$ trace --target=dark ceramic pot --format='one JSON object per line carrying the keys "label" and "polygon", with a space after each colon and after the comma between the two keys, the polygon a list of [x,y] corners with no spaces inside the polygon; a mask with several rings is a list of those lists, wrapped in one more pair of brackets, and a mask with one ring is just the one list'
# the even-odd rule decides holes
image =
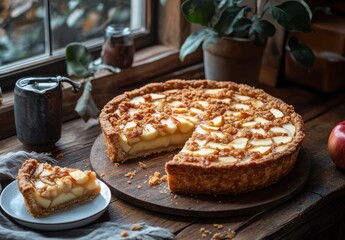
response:
{"label": "dark ceramic pot", "polygon": [[24,145],[33,149],[40,149],[45,150],[53,146],[61,138],[62,112],[62,95],[61,82],[67,82],[72,84],[74,92],[80,88],[80,84],[73,82],[67,78],[63,77],[30,77],[19,79],[16,83],[14,94],[14,107],[15,123],[17,135],[18,138]]}

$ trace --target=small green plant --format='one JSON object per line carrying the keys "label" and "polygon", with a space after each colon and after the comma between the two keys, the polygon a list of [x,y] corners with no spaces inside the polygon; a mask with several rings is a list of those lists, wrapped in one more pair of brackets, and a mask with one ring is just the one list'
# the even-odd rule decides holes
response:
{"label": "small green plant", "polygon": [[94,77],[95,72],[102,69],[107,69],[115,73],[119,73],[121,70],[118,68],[113,67],[102,63],[101,57],[94,61],[92,56],[89,52],[87,48],[83,45],[79,43],[72,43],[66,46],[66,53],[67,73],[70,77],[73,75],[77,77],[86,79],[83,92],[76,105],[75,110],[83,119],[84,121],[88,121],[91,117],[97,119],[100,112],[92,97],[91,93],[92,89],[92,85],[91,81]]}
{"label": "small green plant", "polygon": [[[203,49],[207,48],[208,44],[217,42],[217,39],[224,37],[232,37],[249,39],[257,45],[265,45],[268,37],[272,37],[276,33],[276,29],[273,23],[263,18],[266,14],[270,14],[276,22],[289,32],[299,31],[302,32],[312,32],[311,23],[312,14],[310,9],[306,2],[302,0],[290,0],[284,1],[280,4],[276,4],[277,1],[271,0],[262,0],[263,4],[258,6],[259,1],[255,1],[254,7],[243,4],[241,0],[185,0],[181,7],[182,13],[189,22],[199,24],[206,28],[193,33],[186,39],[180,50],[180,58],[182,62],[188,54],[194,52],[203,42]],[[294,37],[289,36],[287,44],[295,60],[308,68],[312,66],[315,57],[312,51],[306,46],[302,44]]]}

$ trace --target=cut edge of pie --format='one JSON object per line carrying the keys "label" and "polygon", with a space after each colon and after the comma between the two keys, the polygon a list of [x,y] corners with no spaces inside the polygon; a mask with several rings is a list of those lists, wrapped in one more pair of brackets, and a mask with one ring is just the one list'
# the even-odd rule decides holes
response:
{"label": "cut edge of pie", "polygon": [[53,167],[47,163],[40,163],[35,159],[27,159],[22,165],[18,172],[17,180],[19,189],[24,199],[25,204],[29,213],[35,217],[44,217],[62,209],[67,209],[78,204],[93,200],[100,192],[100,187],[96,180],[97,180],[96,175],[93,171],[81,171],[80,169],[64,168],[57,166]]}
{"label": "cut edge of pie", "polygon": [[[168,185],[171,192],[206,194],[236,194],[255,190],[272,184],[288,174],[295,164],[304,136],[303,120],[301,116],[294,111],[293,107],[261,90],[246,85],[229,82],[221,82],[209,80],[172,80],[162,83],[153,83],[118,96],[105,105],[100,115],[100,121],[107,153],[112,162],[123,162],[130,158],[146,156],[157,152],[170,151],[184,147],[173,159],[164,165],[168,176]],[[159,99],[166,92],[177,90],[182,92],[194,87],[196,92],[200,90],[214,94],[213,98],[222,97],[222,102],[236,103],[235,111],[238,107],[239,118],[246,118],[246,104],[255,109],[255,104],[260,105],[264,103],[268,106],[265,111],[274,116],[274,125],[259,122],[253,124],[262,128],[269,126],[264,132],[269,132],[271,144],[270,153],[265,153],[266,146],[260,140],[263,136],[254,140],[250,138],[246,146],[250,145],[251,149],[257,149],[259,157],[250,152],[254,157],[253,159],[239,161],[231,156],[219,162],[211,161],[207,153],[207,144],[203,151],[193,151],[193,144],[197,145],[202,141],[193,138],[193,134],[201,124],[208,122],[207,130],[211,133],[220,120],[202,118],[200,114],[193,114],[199,116],[200,121],[194,124],[181,138],[176,145],[172,144],[164,146],[164,140],[171,141],[176,135],[163,134],[159,131],[151,130],[150,135],[144,136],[147,126],[151,124],[146,122],[146,126],[142,126],[140,138],[132,135],[135,125],[128,119],[117,120],[113,113],[118,116],[129,113],[136,106],[142,110],[149,105],[142,102],[149,101],[154,104],[156,108],[166,108],[164,104],[160,104]],[[156,136],[150,144],[156,144],[160,147],[131,154],[128,148],[145,141],[152,135]],[[191,103],[186,107],[185,103],[182,108],[174,106],[170,108],[179,113],[184,111],[183,107],[188,109],[188,113],[183,113],[190,117]],[[279,126],[280,119],[288,118],[290,126],[283,129],[284,119]],[[212,147],[218,152],[222,151],[222,144],[213,143]],[[218,89],[225,89],[227,94],[232,94],[229,102],[230,97],[221,96]],[[283,131],[289,132],[292,125],[292,137]],[[184,118],[193,123],[195,118]],[[243,122],[247,124],[245,128],[254,122]],[[200,152],[200,156],[194,157],[196,152]],[[207,99],[207,101],[214,103],[214,99]],[[215,151],[210,151],[210,155],[215,155]],[[132,131],[125,135],[127,129]],[[180,128],[182,123],[179,118],[179,124]],[[175,115],[172,111],[169,116]],[[201,96],[197,92],[195,96]],[[233,145],[232,149],[238,147]],[[290,142],[284,143],[287,139]],[[168,94],[166,98],[172,96]],[[208,108],[204,108],[204,113]]]}

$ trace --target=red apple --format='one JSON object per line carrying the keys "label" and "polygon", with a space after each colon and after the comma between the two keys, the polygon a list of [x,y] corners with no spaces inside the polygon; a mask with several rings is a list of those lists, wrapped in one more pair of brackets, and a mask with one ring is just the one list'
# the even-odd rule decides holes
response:
{"label": "red apple", "polygon": [[335,164],[337,166],[340,168],[345,170],[345,121],[341,121],[343,122],[338,123],[333,129],[329,137],[328,142],[328,150],[332,160]]}

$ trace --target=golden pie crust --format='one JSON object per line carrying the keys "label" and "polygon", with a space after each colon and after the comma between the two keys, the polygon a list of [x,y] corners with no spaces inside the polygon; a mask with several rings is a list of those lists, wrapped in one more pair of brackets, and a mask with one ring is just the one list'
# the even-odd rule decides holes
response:
{"label": "golden pie crust", "polygon": [[[130,158],[142,157],[155,152],[170,151],[183,148],[172,160],[165,163],[165,167],[168,177],[168,185],[171,192],[201,194],[236,194],[255,190],[272,184],[288,174],[294,165],[304,137],[303,121],[300,115],[295,112],[293,107],[261,90],[246,85],[229,82],[222,82],[207,80],[172,80],[162,83],[153,83],[118,96],[113,99],[105,105],[100,114],[100,122],[108,155],[112,162],[123,162]],[[180,119],[179,117],[174,118],[174,114],[186,119],[194,124],[187,141],[182,144],[171,144],[166,146],[130,153],[134,145],[145,141],[144,134],[148,125],[150,125],[150,139],[153,135],[159,137],[170,136],[163,123],[169,118]],[[134,144],[123,145],[123,139]],[[177,122],[178,127],[183,126],[182,122]],[[199,132],[200,126],[204,129]]]}
{"label": "golden pie crust", "polygon": [[[77,204],[81,204],[87,201],[94,199],[100,192],[100,187],[96,182],[96,174],[91,171],[82,171],[78,169],[62,168],[57,166],[53,167],[46,163],[40,163],[34,159],[29,159],[24,162],[19,170],[17,178],[19,190],[22,194],[29,213],[35,217],[43,217],[51,214],[61,209],[67,209]],[[76,178],[75,173],[82,174],[83,177],[87,176],[87,180],[84,179]],[[55,201],[56,205],[52,203],[60,197],[59,203]],[[66,196],[68,200],[61,201],[61,199]]]}

